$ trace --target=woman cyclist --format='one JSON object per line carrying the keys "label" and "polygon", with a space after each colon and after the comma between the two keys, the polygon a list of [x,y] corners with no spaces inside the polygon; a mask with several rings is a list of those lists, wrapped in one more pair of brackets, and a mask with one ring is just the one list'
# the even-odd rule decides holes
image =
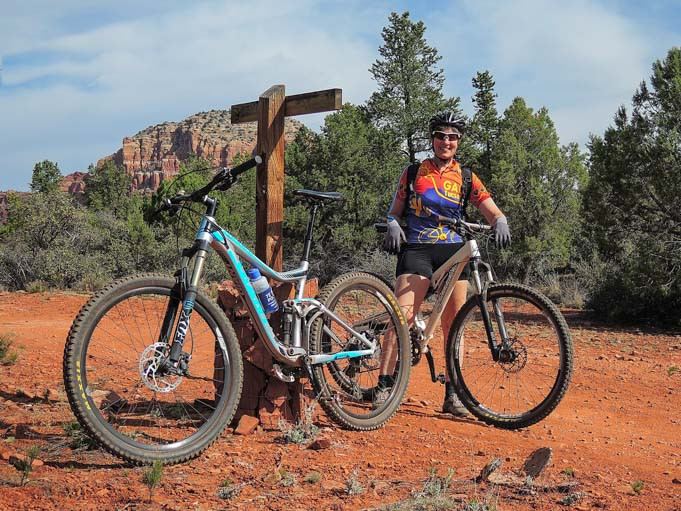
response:
{"label": "woman cyclist", "polygon": [[[450,112],[445,111],[432,117],[428,123],[434,156],[421,163],[412,183],[408,183],[408,166],[402,173],[387,217],[388,225],[385,242],[388,250],[399,254],[396,272],[395,294],[410,324],[423,301],[430,284],[433,273],[453,255],[463,244],[462,238],[446,224],[437,221],[438,215],[455,219],[462,215],[461,187],[463,180],[461,168],[455,157],[459,141],[465,130],[465,122]],[[478,208],[488,223],[494,227],[496,244],[503,247],[510,245],[511,237],[506,218],[494,202],[479,178],[472,173],[469,201]],[[394,344],[386,341],[382,354],[378,387],[374,397],[374,407],[388,399],[397,355]],[[456,314],[465,302],[467,289],[468,271],[467,267],[456,284],[452,295],[442,314],[441,323],[445,346]],[[454,392],[454,388],[446,375],[445,396],[442,412],[464,417],[468,413]],[[406,222],[405,230],[400,226],[399,218]]]}

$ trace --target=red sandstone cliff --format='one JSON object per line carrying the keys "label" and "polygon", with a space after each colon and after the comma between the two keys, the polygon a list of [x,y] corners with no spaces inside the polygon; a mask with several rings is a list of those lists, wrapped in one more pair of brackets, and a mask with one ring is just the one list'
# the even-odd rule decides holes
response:
{"label": "red sandstone cliff", "polygon": [[[226,166],[231,164],[234,157],[243,153],[250,154],[255,150],[257,126],[256,122],[232,125],[229,110],[212,110],[193,115],[180,122],[167,122],[147,128],[133,136],[124,138],[122,148],[112,155],[99,160],[97,166],[101,166],[106,160],[112,160],[129,174],[133,176],[133,190],[149,192],[156,190],[162,181],[176,175],[179,171],[181,162],[193,155],[206,160],[217,166]],[[292,119],[285,119],[285,141],[290,142],[303,124]],[[83,189],[75,189],[76,194]]]}

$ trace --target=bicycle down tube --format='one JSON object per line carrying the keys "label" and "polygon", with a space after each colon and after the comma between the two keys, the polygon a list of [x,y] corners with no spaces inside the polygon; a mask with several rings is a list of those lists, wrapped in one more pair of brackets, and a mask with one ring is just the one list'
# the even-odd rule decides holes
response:
{"label": "bicycle down tube", "polygon": [[333,355],[309,355],[310,364],[324,363],[341,358],[353,358],[374,354],[377,345],[345,322],[316,299],[302,297],[307,279],[308,261],[302,261],[301,267],[285,272],[277,272],[262,261],[227,231],[221,228],[212,217],[204,217],[197,239],[210,239],[210,245],[223,260],[233,280],[238,283],[257,332],[275,360],[288,366],[300,366],[304,357],[308,356],[308,351],[303,345],[301,322],[307,313],[293,315],[292,335],[291,346],[284,346],[276,337],[260,301],[251,285],[240,258],[255,266],[266,276],[280,282],[291,282],[295,284],[296,294],[293,303],[306,308],[308,312],[315,308],[317,312],[308,323],[312,323],[318,316],[323,314],[330,317],[364,344],[367,349],[337,353]]}

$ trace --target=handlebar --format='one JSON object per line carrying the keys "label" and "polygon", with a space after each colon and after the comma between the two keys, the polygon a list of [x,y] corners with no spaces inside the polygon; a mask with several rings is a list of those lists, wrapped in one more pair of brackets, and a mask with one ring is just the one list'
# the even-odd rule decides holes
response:
{"label": "handlebar", "polygon": [[201,202],[206,195],[214,189],[225,190],[229,189],[236,180],[239,175],[263,162],[263,157],[257,154],[255,157],[230,169],[224,168],[220,169],[209,183],[202,187],[188,194],[179,194],[170,198],[165,198],[162,205],[156,210],[156,214],[169,210],[175,212],[180,208],[180,204],[187,201],[194,202]]}
{"label": "handlebar", "polygon": [[[493,227],[489,225],[480,223],[472,223],[464,221],[460,219],[454,219],[446,217],[438,216],[439,221],[450,225],[455,228],[461,228],[470,233],[479,233],[493,230]],[[387,223],[375,223],[374,227],[378,232],[385,233],[387,230]]]}

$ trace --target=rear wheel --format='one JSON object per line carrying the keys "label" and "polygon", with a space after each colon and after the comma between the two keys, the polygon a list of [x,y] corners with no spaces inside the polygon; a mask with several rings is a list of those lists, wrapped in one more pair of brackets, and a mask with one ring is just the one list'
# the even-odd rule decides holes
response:
{"label": "rear wheel", "polygon": [[499,360],[493,361],[476,295],[467,301],[457,315],[447,345],[447,368],[451,379],[463,404],[479,419],[500,428],[515,429],[531,425],[543,419],[553,411],[567,391],[573,367],[573,347],[568,327],[562,315],[551,301],[541,293],[522,285],[495,285],[488,288],[486,306],[494,329],[497,343],[501,343],[499,312],[507,332],[507,341],[499,353]]}
{"label": "rear wheel", "polygon": [[232,418],[239,400],[242,387],[242,364],[239,345],[231,325],[220,309],[206,296],[198,293],[185,339],[181,363],[187,363],[188,369],[180,374],[162,368],[168,352],[169,339],[173,339],[183,303],[176,292],[174,279],[155,275],[123,279],[113,283],[89,301],[75,319],[68,337],[64,355],[64,381],[71,407],[84,429],[106,449],[115,455],[134,463],[142,464],[160,460],[166,464],[180,463],[196,457],[213,443]]}
{"label": "rear wheel", "polygon": [[[371,430],[382,426],[397,410],[403,398],[409,380],[411,352],[409,336],[404,316],[390,288],[375,276],[360,271],[339,276],[322,290],[319,299],[334,315],[370,340],[377,343],[378,348],[372,356],[345,358],[341,355],[334,361],[313,366],[313,383],[321,405],[330,417],[343,426],[358,430]],[[362,344],[335,320],[329,316],[324,316],[313,323],[310,345],[312,354],[339,354],[363,349]],[[378,406],[373,405],[380,369],[381,352],[386,348],[386,343],[397,351],[397,359],[393,375],[394,384],[390,389],[388,398]]]}

